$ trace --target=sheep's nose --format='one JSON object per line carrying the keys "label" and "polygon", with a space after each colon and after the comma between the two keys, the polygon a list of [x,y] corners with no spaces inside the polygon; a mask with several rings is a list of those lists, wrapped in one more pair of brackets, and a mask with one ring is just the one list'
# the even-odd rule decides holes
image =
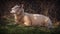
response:
{"label": "sheep's nose", "polygon": [[15,13],[15,11],[13,10],[11,11],[9,12],[11,13]]}
{"label": "sheep's nose", "polygon": [[13,13],[11,10],[10,13]]}

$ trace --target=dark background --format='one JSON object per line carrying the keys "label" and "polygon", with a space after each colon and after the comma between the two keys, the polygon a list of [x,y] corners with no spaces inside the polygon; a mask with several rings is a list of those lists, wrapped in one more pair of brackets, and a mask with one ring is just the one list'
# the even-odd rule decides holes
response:
{"label": "dark background", "polygon": [[60,12],[60,0],[0,0],[0,17],[7,15],[10,15],[9,11],[10,13],[11,9],[11,8],[17,4],[17,5],[24,4],[24,6],[25,12],[32,13],[36,13],[45,15],[50,17],[53,22],[56,21],[60,21],[60,14],[59,16]]}

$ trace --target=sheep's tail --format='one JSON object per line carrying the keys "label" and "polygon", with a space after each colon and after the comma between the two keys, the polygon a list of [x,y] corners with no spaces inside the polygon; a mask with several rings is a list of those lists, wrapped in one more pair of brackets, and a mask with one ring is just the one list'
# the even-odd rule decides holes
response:
{"label": "sheep's tail", "polygon": [[54,27],[53,26],[53,25],[51,20],[49,18],[48,20],[48,27],[49,29]]}

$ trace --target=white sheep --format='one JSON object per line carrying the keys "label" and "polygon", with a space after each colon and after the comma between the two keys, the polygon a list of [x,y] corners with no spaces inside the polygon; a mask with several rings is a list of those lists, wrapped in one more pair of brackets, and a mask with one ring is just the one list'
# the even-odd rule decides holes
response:
{"label": "white sheep", "polygon": [[18,24],[24,24],[26,26],[44,26],[50,28],[52,28],[52,22],[49,17],[39,14],[31,14],[24,12],[24,10],[23,5],[19,6],[17,5],[12,8],[12,11],[9,12],[13,14],[14,14],[15,19],[15,23]]}

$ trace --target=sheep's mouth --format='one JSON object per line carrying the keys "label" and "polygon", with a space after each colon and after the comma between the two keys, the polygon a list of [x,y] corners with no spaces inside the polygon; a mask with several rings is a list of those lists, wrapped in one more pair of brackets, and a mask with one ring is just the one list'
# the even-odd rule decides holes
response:
{"label": "sheep's mouth", "polygon": [[10,11],[11,14],[17,14],[14,12]]}

